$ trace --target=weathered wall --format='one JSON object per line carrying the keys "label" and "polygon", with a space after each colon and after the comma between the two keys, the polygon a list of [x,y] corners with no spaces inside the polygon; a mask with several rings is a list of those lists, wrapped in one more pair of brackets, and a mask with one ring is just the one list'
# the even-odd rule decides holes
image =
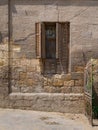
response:
{"label": "weathered wall", "polygon": [[1,1],[3,0],[0,0],[0,103],[4,101],[3,100],[7,97],[8,93],[8,4],[7,0]]}
{"label": "weathered wall", "polygon": [[73,113],[83,113],[84,111],[84,101],[83,94],[61,94],[53,93],[55,94],[47,93],[41,93],[37,94],[35,93],[31,94],[25,93],[12,93],[14,94],[10,94],[9,99],[8,107],[14,108],[27,109],[33,110],[48,111],[62,112]]}
{"label": "weathered wall", "polygon": [[[70,34],[71,55],[72,60],[71,61],[71,65],[72,71],[74,70],[74,66],[75,64],[80,66],[85,64],[86,61],[87,63],[87,59],[91,57],[93,52],[91,51],[96,51],[97,41],[97,21],[98,23],[97,16],[97,12],[98,12],[97,8],[98,2],[95,0],[87,0],[84,2],[81,0],[65,0],[61,0],[49,1],[49,2],[45,0],[39,1],[32,0],[32,1],[15,0],[13,1],[12,2],[12,25],[13,37],[14,43],[19,45],[21,50],[21,53],[18,52],[16,55],[18,59],[19,58],[26,57],[27,59],[36,58],[35,49],[31,49],[36,47],[35,46],[35,24],[36,22],[47,21],[68,21],[71,23]],[[97,57],[97,53],[96,55],[93,55],[95,57]],[[16,58],[15,55],[14,58]]]}
{"label": "weathered wall", "polygon": [[[11,67],[11,80],[10,88],[12,89],[12,92],[25,92],[33,93],[31,92],[38,93],[46,92],[57,93],[83,93],[83,69],[87,62],[91,57],[96,58],[98,57],[97,45],[98,39],[97,34],[98,36],[98,28],[97,30],[98,22],[98,17],[97,19],[98,11],[97,7],[98,5],[98,0],[84,0],[86,1],[80,0],[49,0],[51,1],[43,0],[11,0],[10,17],[10,28],[12,36],[11,46],[9,46],[11,49],[10,57],[11,61],[10,63]],[[36,59],[35,46],[36,46],[35,39],[35,23],[43,21],[64,21],[62,22],[69,21],[70,23],[70,42],[69,71],[72,72],[67,75],[62,74],[56,75],[51,75],[45,76],[41,75],[41,64],[40,60]],[[0,86],[1,86],[0,90],[1,96],[6,97],[8,93],[8,85],[10,82],[8,78],[8,71],[9,67],[8,66],[9,62],[8,57],[8,0],[3,0],[3,2],[0,0]],[[74,79],[75,75],[77,78]],[[69,77],[71,78],[64,78]]]}
{"label": "weathered wall", "polygon": [[[97,1],[87,0],[84,2],[81,0],[71,0],[67,1],[61,0],[50,1],[42,0],[35,1],[35,0],[30,1],[24,0],[15,0],[11,1],[11,14],[10,12],[11,18],[11,26],[13,42],[12,49],[12,59],[13,57],[12,66],[12,83],[11,87],[13,92],[44,92],[46,89],[41,88],[44,86],[44,79],[42,75],[41,74],[41,66],[40,61],[36,59],[35,46],[36,46],[35,39],[35,24],[36,22],[47,21],[69,21],[70,23],[70,55],[69,70],[72,71],[79,71],[84,69],[80,66],[85,66],[88,60],[92,57],[96,58],[98,56],[97,51],[97,39],[98,41],[97,34],[98,30],[97,29],[97,12],[98,14],[97,6],[98,2]],[[47,92],[49,92],[50,87]],[[59,90],[55,90],[55,92],[58,91]],[[55,77],[53,74],[53,78]],[[60,89],[59,92],[61,92]],[[51,87],[53,86],[52,84]]]}

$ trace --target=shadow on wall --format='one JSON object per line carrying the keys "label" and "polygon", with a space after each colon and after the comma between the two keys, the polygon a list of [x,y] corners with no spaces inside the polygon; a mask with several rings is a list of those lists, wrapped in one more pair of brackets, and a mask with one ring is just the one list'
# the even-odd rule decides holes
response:
{"label": "shadow on wall", "polygon": [[[10,91],[10,88],[8,86],[9,85],[9,77],[8,77],[8,66],[1,66],[1,64],[0,64],[0,97],[1,97],[2,93],[4,97],[5,94],[7,95],[9,92]],[[0,62],[1,63],[1,62]],[[3,65],[3,64],[2,64]]]}

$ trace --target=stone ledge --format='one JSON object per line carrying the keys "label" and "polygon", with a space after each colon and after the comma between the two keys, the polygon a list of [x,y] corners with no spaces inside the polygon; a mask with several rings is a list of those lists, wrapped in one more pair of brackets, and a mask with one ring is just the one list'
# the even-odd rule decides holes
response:
{"label": "stone ledge", "polygon": [[79,96],[83,96],[83,94],[79,93],[76,94],[74,93],[65,94],[61,93],[10,93],[9,96],[14,96],[15,95],[20,96],[18,95],[24,96],[28,96],[41,95],[47,95],[45,96],[49,95],[47,96],[51,95],[52,96],[53,95],[57,96],[58,95],[71,96],[75,96],[75,95]]}
{"label": "stone ledge", "polygon": [[11,93],[9,96],[9,105],[10,103],[9,107],[11,108],[26,109],[31,110],[46,111],[57,112],[74,113],[84,113],[84,98],[83,94],[72,94],[74,93],[67,94],[51,93],[31,93],[33,94],[29,93]]}

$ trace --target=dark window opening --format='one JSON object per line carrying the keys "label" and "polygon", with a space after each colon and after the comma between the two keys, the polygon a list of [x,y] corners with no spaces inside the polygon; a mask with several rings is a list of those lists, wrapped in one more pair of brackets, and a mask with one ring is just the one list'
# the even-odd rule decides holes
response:
{"label": "dark window opening", "polygon": [[56,57],[56,24],[46,24],[45,27],[45,46],[46,58],[49,59],[55,59]]}

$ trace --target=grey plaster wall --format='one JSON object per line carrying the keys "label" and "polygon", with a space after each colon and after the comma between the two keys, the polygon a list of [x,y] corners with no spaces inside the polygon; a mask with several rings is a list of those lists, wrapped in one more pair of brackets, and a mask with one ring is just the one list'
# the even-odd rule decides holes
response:
{"label": "grey plaster wall", "polygon": [[97,38],[98,31],[97,27],[98,21],[97,17],[98,11],[97,9],[98,3],[96,0],[88,0],[84,1],[80,0],[55,0],[51,1],[43,0],[37,0],[39,1],[32,0],[26,1],[28,0],[13,0],[11,3],[12,11],[11,16],[12,14],[12,29],[13,39],[14,43],[19,45],[22,52],[18,52],[12,57],[17,58],[25,57],[28,58],[36,58],[35,49],[35,24],[36,22],[47,21],[69,21],[71,26],[70,31],[70,62],[69,69],[74,72],[74,66],[79,66],[84,65],[87,63],[88,59],[92,57],[97,58],[98,54],[97,51],[97,44],[98,36]]}

